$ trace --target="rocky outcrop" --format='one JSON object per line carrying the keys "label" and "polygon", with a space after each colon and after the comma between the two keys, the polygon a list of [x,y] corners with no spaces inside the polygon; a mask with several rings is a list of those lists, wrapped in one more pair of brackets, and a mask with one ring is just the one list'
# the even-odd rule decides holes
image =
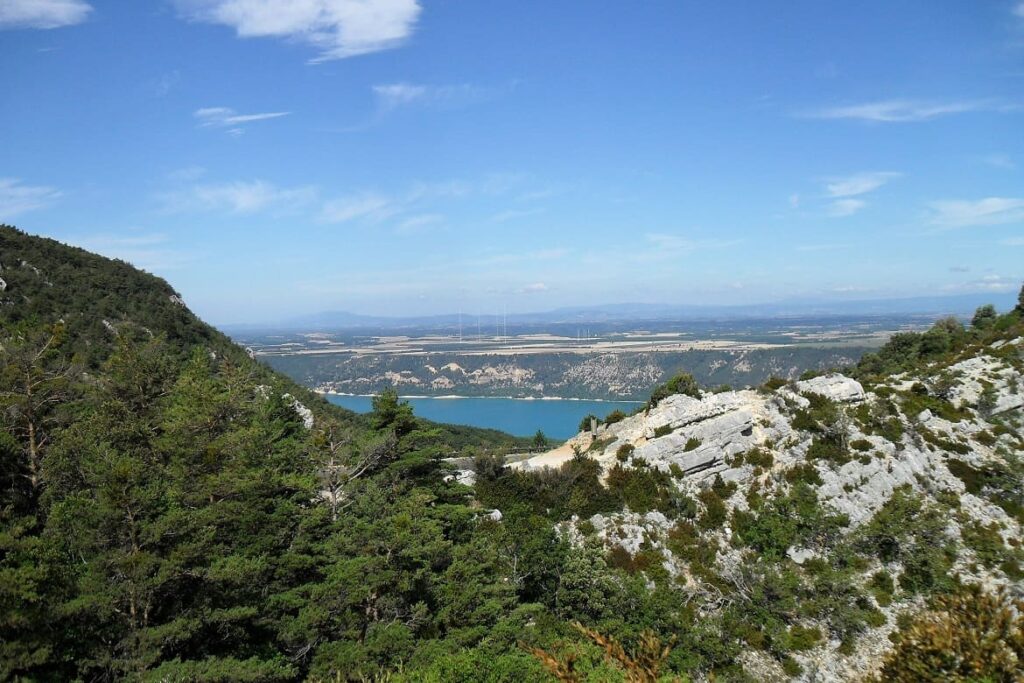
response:
{"label": "rocky outcrop", "polygon": [[834,401],[846,403],[860,401],[865,398],[865,391],[859,382],[839,374],[829,374],[797,382],[796,387],[799,393],[813,393]]}
{"label": "rocky outcrop", "polygon": [[[948,515],[945,540],[958,549],[954,570],[971,581],[1024,594],[1024,583],[1002,565],[979,563],[977,552],[964,539],[969,530],[989,529],[1011,549],[1019,547],[1024,536],[1020,518],[1007,512],[1013,508],[997,501],[979,477],[984,472],[1020,473],[1019,460],[1024,454],[1024,342],[1019,338],[999,343],[947,366],[937,366],[866,387],[848,376],[829,374],[789,384],[775,391],[748,390],[673,396],[620,421],[579,435],[569,443],[589,453],[608,471],[614,467],[649,467],[671,474],[672,487],[696,500],[713,487],[723,492],[724,520],[718,528],[703,529],[700,536],[718,550],[713,563],[722,580],[743,586],[740,568],[753,551],[737,543],[729,524],[734,510],[750,510],[751,495],[783,496],[793,490],[792,473],[811,471],[800,480],[810,482],[820,507],[846,521],[841,534],[852,534],[871,521],[899,490],[909,491]],[[668,541],[676,524],[660,512],[639,513],[627,510],[565,524],[562,531],[576,544],[588,535],[631,556],[660,557],[663,569],[699,601],[719,590],[689,570],[688,560],[674,555]],[[908,595],[890,604],[876,606],[885,619],[860,637],[852,651],[833,639],[793,656],[803,668],[802,680],[842,681],[870,674],[888,648],[898,613],[921,607],[921,599]],[[787,680],[777,661],[753,650],[742,657],[748,675],[761,680]],[[823,547],[789,547],[785,559],[801,569],[825,558]],[[560,463],[548,453],[519,464],[524,469]],[[863,583],[878,569],[877,565],[864,568]],[[902,571],[897,561],[888,571]]]}
{"label": "rocky outcrop", "polygon": [[312,411],[297,399],[290,394],[287,393],[282,395],[282,398],[289,402],[292,407],[302,420],[303,426],[306,430],[312,430],[315,421]]}

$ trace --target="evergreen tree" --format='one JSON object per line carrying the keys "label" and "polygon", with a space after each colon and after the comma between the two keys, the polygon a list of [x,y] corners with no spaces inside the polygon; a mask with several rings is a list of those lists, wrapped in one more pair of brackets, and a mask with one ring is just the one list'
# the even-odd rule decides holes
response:
{"label": "evergreen tree", "polygon": [[972,319],[972,327],[979,330],[983,330],[988,328],[994,323],[998,316],[994,306],[989,304],[978,307]]}
{"label": "evergreen tree", "polygon": [[412,431],[416,426],[411,407],[407,401],[400,401],[397,391],[393,389],[387,389],[372,399],[372,413],[373,427],[379,431],[392,430],[399,439]]}

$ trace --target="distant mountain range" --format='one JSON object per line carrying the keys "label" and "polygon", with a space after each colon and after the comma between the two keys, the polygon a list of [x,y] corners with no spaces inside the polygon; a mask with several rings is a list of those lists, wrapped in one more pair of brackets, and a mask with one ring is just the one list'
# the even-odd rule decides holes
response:
{"label": "distant mountain range", "polygon": [[[838,301],[812,300],[793,300],[771,303],[744,305],[686,305],[630,303],[569,307],[533,313],[507,314],[507,324],[514,325],[631,322],[677,320],[740,319],[780,318],[801,316],[944,315],[969,315],[981,304],[992,303],[1000,310],[1010,310],[1015,304],[1015,295],[1007,293],[975,293],[962,295]],[[230,331],[265,329],[298,330],[337,330],[366,328],[393,329],[454,326],[459,324],[460,316],[456,313],[421,316],[371,316],[342,311],[326,311],[268,323],[223,325],[223,329]],[[462,314],[461,320],[468,330],[476,322],[477,315]],[[502,316],[486,315],[482,317],[485,324],[492,327]]]}

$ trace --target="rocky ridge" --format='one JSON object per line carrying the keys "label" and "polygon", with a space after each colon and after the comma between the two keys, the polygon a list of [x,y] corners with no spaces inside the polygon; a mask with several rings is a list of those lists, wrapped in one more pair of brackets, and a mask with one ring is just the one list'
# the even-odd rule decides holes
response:
{"label": "rocky ridge", "polygon": [[[1024,337],[998,341],[955,362],[930,366],[917,376],[899,375],[869,386],[835,373],[768,389],[702,393],[699,397],[676,394],[641,412],[576,436],[569,445],[578,455],[584,452],[602,465],[606,479],[613,468],[651,468],[670,474],[674,485],[691,499],[704,500],[709,490],[723,491],[724,523],[701,534],[714,550],[714,569],[722,580],[742,585],[742,564],[757,553],[739,541],[730,523],[761,496],[783,496],[792,490],[795,471],[811,482],[822,510],[843,516],[845,536],[852,537],[901,492],[944,510],[947,524],[942,541],[952,543],[958,552],[952,569],[964,580],[1024,595],[1019,569],[981,561],[983,552],[964,540],[985,531],[1011,555],[1020,553],[1024,515],[977,480],[987,472],[1019,474],[1024,441]],[[628,510],[565,522],[561,528],[576,545],[595,541],[625,557],[656,554],[662,570],[692,593],[697,604],[717,587],[669,549],[676,524],[656,509],[642,514]],[[884,617],[849,648],[833,637],[791,657],[800,664],[799,680],[850,680],[870,676],[891,644],[886,636],[895,629],[897,614],[921,607],[921,597],[907,592],[888,604],[873,604]],[[747,674],[763,681],[788,679],[776,659],[752,649],[741,657]],[[828,547],[788,547],[786,557],[796,566],[828,554]],[[907,569],[898,561],[876,563],[861,571],[858,580],[866,586],[873,572],[885,571],[898,579]],[[555,465],[559,461],[541,456],[516,465],[524,469]],[[1022,483],[1017,477],[1015,489],[1019,498]]]}

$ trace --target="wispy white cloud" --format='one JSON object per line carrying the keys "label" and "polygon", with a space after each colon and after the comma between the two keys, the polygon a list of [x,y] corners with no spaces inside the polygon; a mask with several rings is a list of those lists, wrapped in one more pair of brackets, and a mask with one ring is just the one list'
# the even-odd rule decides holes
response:
{"label": "wispy white cloud", "polygon": [[983,163],[994,168],[1008,170],[1012,170],[1016,168],[1016,165],[1009,155],[1001,153],[993,153],[981,156],[978,160]]}
{"label": "wispy white cloud", "polygon": [[961,283],[956,283],[945,285],[942,289],[948,291],[976,291],[999,292],[1012,292],[1017,290],[1020,286],[1020,278],[991,274],[993,275],[987,275],[979,279]]}
{"label": "wispy white cloud", "polygon": [[416,85],[405,83],[396,83],[392,84],[378,85],[373,86],[373,91],[377,97],[383,109],[391,109],[418,101],[424,98],[427,93],[427,87],[423,85]]}
{"label": "wispy white cloud", "polygon": [[568,255],[571,252],[565,248],[550,248],[532,252],[527,256],[531,259],[538,260],[554,260],[562,258]]}
{"label": "wispy white cloud", "polygon": [[844,199],[839,199],[830,203],[828,207],[828,214],[833,217],[846,217],[855,214],[867,205],[866,201],[860,199],[846,198]]}
{"label": "wispy white cloud", "polygon": [[477,179],[468,180],[464,179],[453,179],[441,181],[425,182],[421,181],[413,183],[410,189],[404,195],[400,201],[407,203],[439,199],[455,199],[473,196],[496,196],[508,192],[523,180],[522,174],[508,173],[491,173]]}
{"label": "wispy white cloud", "polygon": [[437,106],[455,106],[469,104],[498,91],[469,84],[445,85],[431,85],[401,82],[397,83],[374,85],[373,91],[377,98],[381,111],[388,111],[413,104]]}
{"label": "wispy white cloud", "polygon": [[978,200],[945,200],[932,202],[928,205],[931,212],[931,223],[941,227],[951,228],[1016,223],[1024,223],[1024,199],[1014,198],[990,197]]}
{"label": "wispy white cloud", "polygon": [[369,219],[378,221],[393,215],[399,211],[399,207],[395,201],[384,196],[375,194],[361,194],[326,201],[320,211],[319,220],[328,223],[343,223],[359,219]]}
{"label": "wispy white cloud", "polygon": [[831,200],[826,208],[828,215],[834,217],[845,217],[855,214],[867,206],[867,201],[860,197],[879,188],[893,179],[901,176],[899,172],[885,171],[875,171],[871,172],[862,172],[847,176],[827,179],[825,183],[825,195]]}
{"label": "wispy white cloud", "polygon": [[300,209],[310,204],[317,196],[316,188],[312,187],[279,188],[271,183],[262,180],[238,181],[216,184],[198,184],[159,196],[167,210],[176,212],[185,211],[221,211],[236,214],[251,214],[266,210],[288,212]]}
{"label": "wispy white cloud", "polygon": [[491,222],[498,223],[502,223],[518,219],[532,216],[544,213],[544,209],[536,208],[538,209],[513,209],[497,213],[490,218]]}
{"label": "wispy white cloud", "polygon": [[113,258],[117,258],[149,271],[165,271],[180,268],[195,260],[193,255],[167,246],[170,239],[163,233],[134,233],[125,235],[105,234],[91,235],[74,239],[75,244],[85,249]]}
{"label": "wispy white cloud", "polygon": [[[476,180],[464,180],[458,179],[430,182],[415,182],[405,192],[389,193],[366,191],[332,199],[325,202],[319,216],[319,221],[331,223],[342,223],[357,220],[367,220],[375,222],[394,217],[406,220],[425,213],[437,213],[429,208],[439,202],[460,200],[475,196],[496,196],[509,191],[519,181],[519,176],[512,174],[490,174]],[[401,222],[396,228],[402,229]]]}
{"label": "wispy white cloud", "polygon": [[282,2],[278,0],[177,0],[176,4],[186,17],[196,21],[228,26],[234,29],[239,37],[262,37],[281,38],[312,45],[320,54],[310,61],[314,63],[371,53],[399,46],[412,34],[421,11],[418,0],[303,0],[295,2]]}
{"label": "wispy white cloud", "polygon": [[734,239],[725,240],[717,239],[706,239],[694,240],[678,234],[664,233],[645,233],[644,238],[648,245],[654,247],[657,253],[667,256],[673,256],[704,249],[725,248],[739,244],[742,240]]}
{"label": "wispy white cloud", "polygon": [[792,209],[797,209],[800,207],[801,197],[799,193],[794,193],[789,196],[788,201],[789,204]]}
{"label": "wispy white cloud", "polygon": [[174,70],[164,74],[152,82],[152,91],[154,96],[159,97],[165,97],[181,82],[181,75],[179,70]]}
{"label": "wispy white cloud", "polygon": [[543,282],[537,282],[526,285],[519,290],[520,293],[529,294],[541,293],[549,290],[549,287]]}
{"label": "wispy white cloud", "polygon": [[32,28],[37,29],[52,29],[84,22],[93,9],[90,4],[81,0],[3,0],[0,4],[0,29]]}
{"label": "wispy white cloud", "polygon": [[1024,237],[1014,237],[1012,238],[1007,238],[1000,241],[1000,244],[1004,246],[1012,246],[1019,247],[1024,246]]}
{"label": "wispy white cloud", "polygon": [[1020,1],[1013,9],[1013,14],[1019,18],[1024,19],[1024,1]]}
{"label": "wispy white cloud", "polygon": [[900,177],[901,173],[885,171],[887,172],[864,172],[845,177],[830,180],[826,185],[826,191],[829,197],[836,198],[851,197],[861,195],[877,189],[892,179]]}
{"label": "wispy white cloud", "polygon": [[999,110],[1007,107],[991,100],[966,100],[942,102],[930,102],[896,99],[820,109],[806,114],[809,118],[830,119],[850,119],[874,122],[915,122],[929,120],[943,116],[969,112]]}
{"label": "wispy white cloud", "polygon": [[207,173],[207,169],[198,165],[192,165],[172,170],[167,175],[167,179],[173,182],[189,182],[196,181]]}
{"label": "wispy white cloud", "polygon": [[565,190],[558,190],[554,188],[545,188],[526,192],[520,194],[517,198],[517,200],[523,202],[533,202],[554,197],[565,192]]}
{"label": "wispy white cloud", "polygon": [[25,212],[45,208],[53,204],[62,195],[57,189],[46,186],[33,186],[23,184],[19,179],[11,178],[0,178],[0,219],[10,219]]}
{"label": "wispy white cloud", "polygon": [[800,245],[796,247],[797,251],[806,252],[817,252],[841,250],[849,248],[849,244],[807,244],[805,245]]}
{"label": "wispy white cloud", "polygon": [[400,222],[396,228],[396,232],[400,234],[409,234],[421,231],[426,228],[444,223],[445,217],[440,214],[421,214],[408,217]]}
{"label": "wispy white cloud", "polygon": [[242,126],[249,123],[279,118],[289,115],[291,112],[272,112],[249,114],[239,114],[229,107],[210,107],[196,110],[193,115],[198,122],[200,127],[208,127],[227,128],[228,132],[236,135],[242,132]]}

